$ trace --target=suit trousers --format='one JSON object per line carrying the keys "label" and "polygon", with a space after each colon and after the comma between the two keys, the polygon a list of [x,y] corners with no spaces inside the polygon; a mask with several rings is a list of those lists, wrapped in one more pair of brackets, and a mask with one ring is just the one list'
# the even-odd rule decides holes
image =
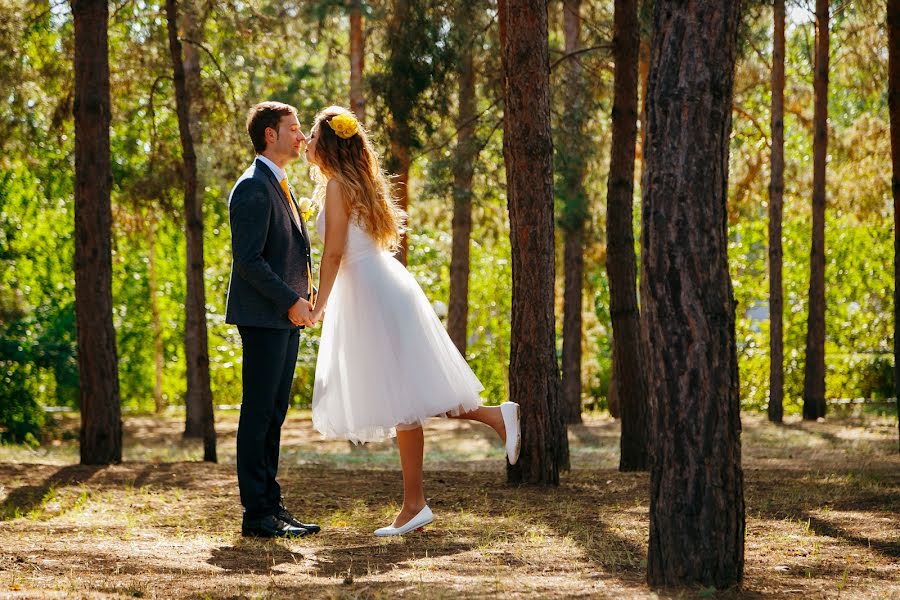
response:
{"label": "suit trousers", "polygon": [[240,495],[245,519],[255,519],[273,515],[276,511],[281,498],[281,490],[276,478],[278,467],[281,429],[289,406],[290,393],[299,345],[299,329],[280,329],[239,326],[243,350],[243,365],[242,370],[243,390],[237,438],[237,471]]}

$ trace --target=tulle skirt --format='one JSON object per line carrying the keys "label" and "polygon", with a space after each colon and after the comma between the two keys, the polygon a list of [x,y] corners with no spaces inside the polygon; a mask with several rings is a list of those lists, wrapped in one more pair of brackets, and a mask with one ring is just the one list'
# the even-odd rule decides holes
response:
{"label": "tulle skirt", "polygon": [[387,252],[377,251],[342,263],[329,299],[322,327],[313,394],[313,426],[326,437],[348,439],[358,443],[381,440],[395,435],[396,429],[411,428],[434,416],[456,415],[482,406],[480,395],[484,388],[452,342],[414,277]]}

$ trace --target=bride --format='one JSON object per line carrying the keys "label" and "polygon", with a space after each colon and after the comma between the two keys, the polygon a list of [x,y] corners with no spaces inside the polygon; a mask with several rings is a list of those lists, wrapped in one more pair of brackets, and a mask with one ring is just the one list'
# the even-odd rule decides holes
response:
{"label": "bride", "polygon": [[340,107],[327,107],[316,116],[305,153],[317,179],[316,199],[320,209],[316,226],[324,241],[318,293],[312,315],[313,322],[324,318],[317,363],[313,399],[313,426],[326,437],[348,439],[357,443],[379,440],[396,435],[403,478],[403,506],[391,525],[374,531],[376,536],[402,535],[431,523],[434,517],[425,500],[422,471],[424,447],[423,423],[430,417],[441,416],[479,421],[493,428],[505,443],[508,461],[515,465],[520,449],[519,405],[508,401],[499,406],[483,406],[479,393],[484,389],[450,339],[415,279],[390,253],[399,243],[405,216],[393,200],[387,180],[364,130],[350,111]]}

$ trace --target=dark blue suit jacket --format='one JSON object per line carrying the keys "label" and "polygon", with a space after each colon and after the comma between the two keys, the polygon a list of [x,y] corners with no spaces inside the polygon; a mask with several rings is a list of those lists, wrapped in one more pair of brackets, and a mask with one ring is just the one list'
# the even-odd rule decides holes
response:
{"label": "dark blue suit jacket", "polygon": [[287,310],[300,298],[308,299],[309,284],[307,273],[311,271],[310,245],[308,232],[305,223],[294,220],[288,202],[295,202],[295,198],[287,198],[273,172],[262,161],[256,160],[237,181],[231,192],[228,203],[232,238],[232,252],[233,260],[226,307],[226,323],[238,325],[282,329],[296,327],[287,319]]}

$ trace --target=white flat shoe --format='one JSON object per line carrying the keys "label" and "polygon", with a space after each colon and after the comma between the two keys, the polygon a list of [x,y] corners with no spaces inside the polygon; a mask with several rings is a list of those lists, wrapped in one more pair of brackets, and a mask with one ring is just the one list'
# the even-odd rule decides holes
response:
{"label": "white flat shoe", "polygon": [[433,514],[430,508],[426,505],[418,514],[405,524],[399,527],[389,526],[377,529],[373,535],[380,537],[397,536],[402,535],[430,524],[433,520]]}
{"label": "white flat shoe", "polygon": [[515,465],[519,457],[521,446],[520,411],[519,404],[512,402],[505,402],[500,405],[500,409],[506,432],[506,441],[505,445],[508,460],[510,465]]}

